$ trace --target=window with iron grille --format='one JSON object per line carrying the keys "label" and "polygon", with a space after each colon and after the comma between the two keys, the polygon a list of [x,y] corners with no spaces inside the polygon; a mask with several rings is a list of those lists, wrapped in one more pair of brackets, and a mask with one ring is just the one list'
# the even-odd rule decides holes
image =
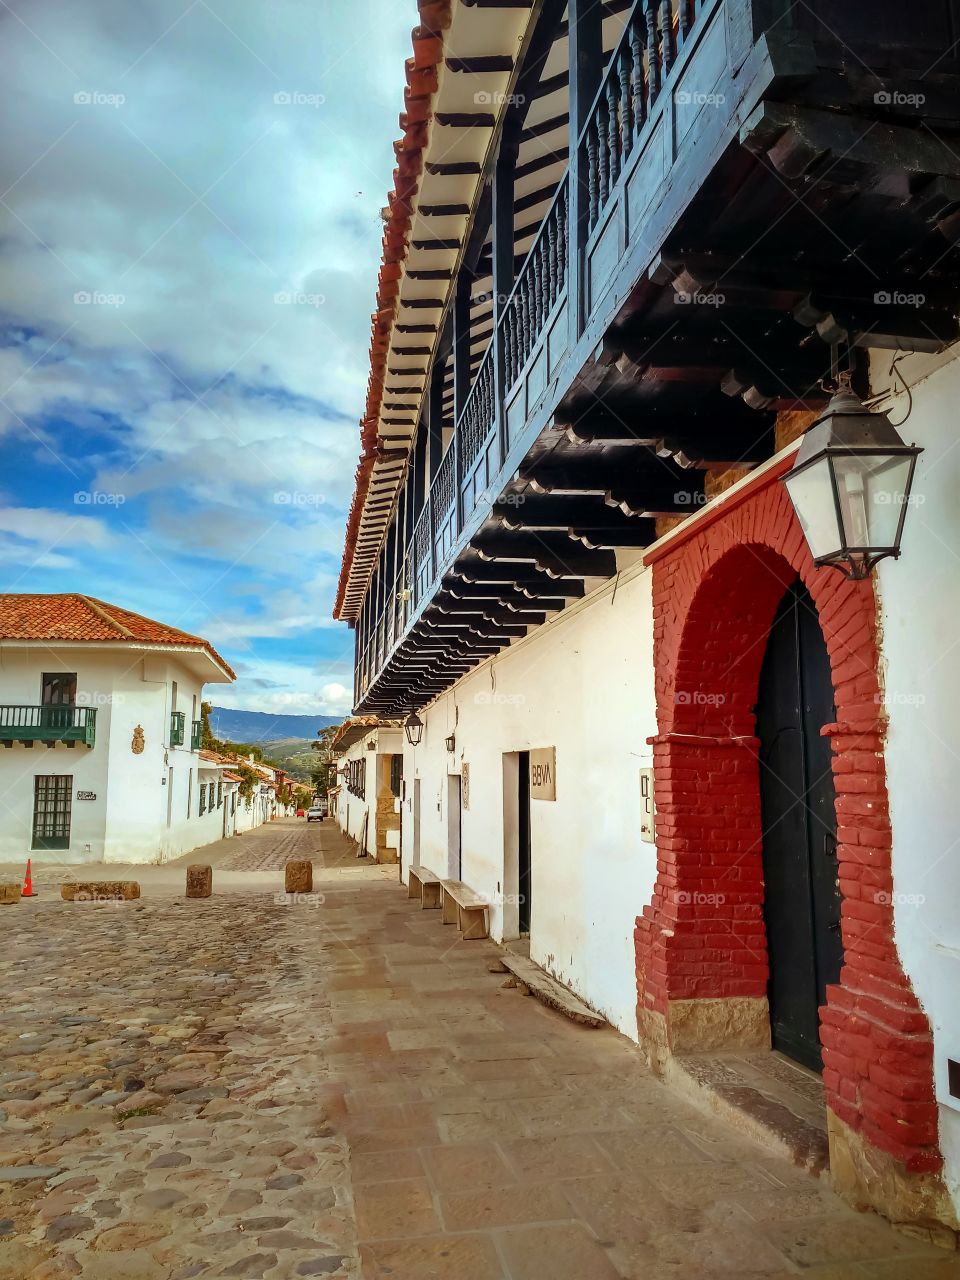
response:
{"label": "window with iron grille", "polygon": [[205,784],[201,784],[199,788],[199,805],[198,816],[203,816],[206,811],[206,797],[207,793]]}
{"label": "window with iron grille", "polygon": [[35,783],[32,847],[36,849],[69,849],[70,840],[73,775],[36,775]]}
{"label": "window with iron grille", "polygon": [[216,800],[216,806],[218,809],[222,807],[223,799],[223,784],[222,779],[217,781]]}
{"label": "window with iron grille", "polygon": [[391,756],[390,781],[390,785],[392,793],[395,797],[399,797],[401,792],[402,770],[402,754],[396,753]]}

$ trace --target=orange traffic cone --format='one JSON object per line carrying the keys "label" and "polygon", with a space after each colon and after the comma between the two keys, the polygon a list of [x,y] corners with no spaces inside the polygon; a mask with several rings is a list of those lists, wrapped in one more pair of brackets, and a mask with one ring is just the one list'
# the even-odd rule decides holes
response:
{"label": "orange traffic cone", "polygon": [[31,861],[29,857],[28,859],[24,884],[21,896],[26,897],[38,896],[33,888],[32,883]]}

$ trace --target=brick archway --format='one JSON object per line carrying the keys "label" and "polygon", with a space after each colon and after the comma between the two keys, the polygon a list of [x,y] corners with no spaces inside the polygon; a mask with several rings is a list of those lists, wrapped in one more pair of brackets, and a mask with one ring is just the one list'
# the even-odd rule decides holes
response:
{"label": "brick archway", "polygon": [[825,1088],[831,1117],[831,1149],[843,1134],[845,1164],[858,1166],[861,1189],[869,1179],[872,1153],[884,1153],[886,1177],[930,1175],[940,1170],[930,1027],[900,963],[894,940],[890,821],[883,750],[884,728],[878,668],[877,611],[872,581],[856,583],[814,566],[780,477],[787,464],[723,502],[717,511],[653,552],[654,646],[658,732],[653,740],[657,826],[658,876],[652,900],[636,923],[639,1030],[655,1062],[674,1052],[769,1045],[758,752],[754,721],[760,669],[773,616],[786,588],[799,576],[815,603],[829,652],[837,715],[823,732],[832,739],[845,962],[839,983],[830,987],[821,1014]]}

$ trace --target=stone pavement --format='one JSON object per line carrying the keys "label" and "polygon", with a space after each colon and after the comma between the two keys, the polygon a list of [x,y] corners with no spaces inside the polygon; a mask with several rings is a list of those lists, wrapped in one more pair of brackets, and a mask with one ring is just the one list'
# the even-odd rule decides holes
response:
{"label": "stone pavement", "polygon": [[[203,852],[232,891],[188,903],[165,880],[149,881],[136,904],[61,903],[50,893],[4,910],[0,1042],[0,1272],[1,1280],[188,1280],[192,1277],[362,1277],[367,1280],[709,1280],[806,1275],[821,1280],[918,1280],[960,1275],[957,1258],[842,1205],[827,1188],[667,1089],[644,1070],[637,1049],[610,1030],[581,1029],[519,993],[486,967],[498,950],[490,943],[465,942],[405,897],[393,869],[363,866],[331,825],[290,821]],[[315,858],[315,897],[295,902],[282,899],[282,862],[294,854]]]}

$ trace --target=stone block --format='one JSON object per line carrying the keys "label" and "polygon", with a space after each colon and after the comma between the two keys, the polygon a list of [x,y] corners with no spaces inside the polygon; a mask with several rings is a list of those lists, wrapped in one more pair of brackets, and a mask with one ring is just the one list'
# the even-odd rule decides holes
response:
{"label": "stone block", "polygon": [[0,885],[0,905],[12,905],[19,902],[21,898],[21,886],[17,883],[4,883]]}
{"label": "stone block", "polygon": [[134,900],[140,898],[140,884],[134,881],[104,881],[100,882],[72,882],[63,884],[61,888],[61,898],[66,901]]}
{"label": "stone block", "polygon": [[208,865],[189,865],[186,872],[186,898],[209,898],[212,893],[212,886],[213,880],[212,867]]}
{"label": "stone block", "polygon": [[304,860],[305,861],[289,861],[285,867],[285,893],[311,893],[313,888],[313,869],[312,862]]}

